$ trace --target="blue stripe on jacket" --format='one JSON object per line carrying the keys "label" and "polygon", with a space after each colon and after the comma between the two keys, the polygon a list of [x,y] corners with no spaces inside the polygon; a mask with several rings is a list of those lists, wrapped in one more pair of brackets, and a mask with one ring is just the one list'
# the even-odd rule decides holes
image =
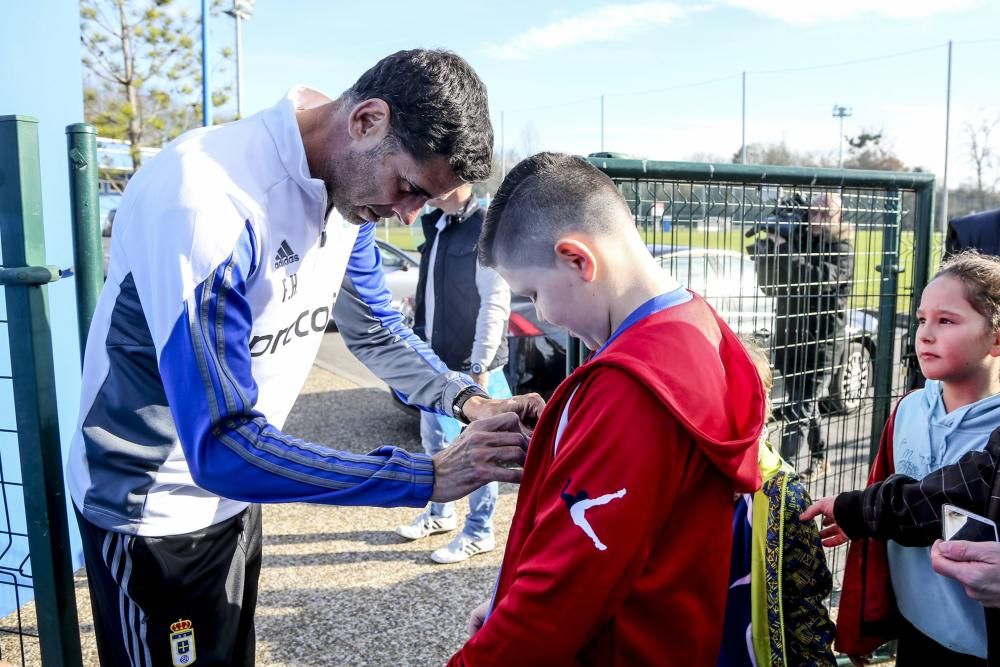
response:
{"label": "blue stripe on jacket", "polygon": [[249,230],[241,239],[236,252],[194,290],[160,354],[159,365],[164,387],[192,478],[200,487],[224,497],[249,502],[310,502],[346,505],[423,506],[429,499],[433,485],[433,465],[428,457],[387,445],[365,455],[356,455],[292,437],[275,428],[255,407],[259,389],[253,377],[249,343],[253,318],[246,296],[246,278],[254,264],[254,245]]}

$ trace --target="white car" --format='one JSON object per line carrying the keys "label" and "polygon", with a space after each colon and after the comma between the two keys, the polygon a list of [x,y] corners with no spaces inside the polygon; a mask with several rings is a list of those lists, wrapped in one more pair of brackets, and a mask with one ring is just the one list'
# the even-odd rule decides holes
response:
{"label": "white car", "polygon": [[376,239],[376,243],[381,254],[382,268],[386,285],[392,296],[391,303],[394,309],[399,310],[403,315],[405,323],[409,326],[413,325],[414,308],[413,297],[416,293],[419,274],[419,260],[414,256],[385,241]]}
{"label": "white car", "polygon": [[775,329],[775,306],[774,299],[765,295],[758,285],[755,263],[747,257],[735,251],[715,249],[674,248],[668,246],[652,249],[661,267],[667,271],[684,286],[704,297],[737,334],[754,336],[760,339],[767,339]]}
{"label": "white car", "polygon": [[[758,285],[755,262],[741,253],[729,250],[670,246],[649,246],[650,251],[661,266],[683,285],[704,297],[737,334],[753,336],[766,348],[776,325],[775,299],[765,295]],[[834,365],[834,376],[830,394],[819,406],[824,413],[850,413],[859,409],[864,399],[872,395],[878,321],[871,313],[849,308],[845,311],[845,332],[847,336],[842,359]],[[775,369],[773,396],[777,405],[783,402],[783,379],[779,370]]]}

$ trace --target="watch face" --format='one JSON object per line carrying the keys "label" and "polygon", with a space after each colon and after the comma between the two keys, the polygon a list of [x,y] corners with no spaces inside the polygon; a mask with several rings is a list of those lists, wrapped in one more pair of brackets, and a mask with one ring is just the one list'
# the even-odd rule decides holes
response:
{"label": "watch face", "polygon": [[476,374],[480,374],[484,372],[483,366],[480,364],[476,363],[471,365],[471,372]]}

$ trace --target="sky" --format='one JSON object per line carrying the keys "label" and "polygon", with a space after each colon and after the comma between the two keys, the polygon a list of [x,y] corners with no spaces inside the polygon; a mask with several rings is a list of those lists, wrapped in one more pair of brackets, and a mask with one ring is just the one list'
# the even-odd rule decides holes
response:
{"label": "sky", "polygon": [[[943,175],[948,41],[953,41],[949,186],[972,179],[966,125],[1000,119],[1000,1],[991,0],[677,0],[670,2],[529,1],[524,0],[343,3],[315,0],[257,0],[253,17],[243,24],[242,58],[244,115],[273,105],[293,84],[309,84],[335,97],[382,57],[402,48],[441,47],[465,56],[487,85],[497,145],[523,153],[552,150],[584,154],[604,149],[656,160],[714,159],[729,162],[741,143],[742,73],[746,73],[746,142],[784,142],[793,150],[821,152],[835,159],[840,133],[833,105],[849,106],[852,115],[844,119],[844,135],[877,130],[905,163]],[[233,21],[227,18],[212,22],[213,40],[232,43]],[[1000,154],[1000,126],[992,143]],[[990,178],[1000,177],[1000,163]]]}

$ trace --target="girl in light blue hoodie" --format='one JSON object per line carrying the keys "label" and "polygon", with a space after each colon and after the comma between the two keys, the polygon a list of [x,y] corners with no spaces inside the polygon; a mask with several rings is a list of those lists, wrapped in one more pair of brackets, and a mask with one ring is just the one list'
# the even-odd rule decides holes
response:
{"label": "girl in light blue hoodie", "polygon": [[[922,372],[928,380],[924,388],[908,394],[899,403],[888,427],[892,429],[891,471],[917,479],[956,461],[968,452],[985,449],[990,433],[1000,426],[1000,259],[967,252],[948,259],[924,290],[917,314],[916,351]],[[897,666],[922,665],[986,665],[987,639],[983,607],[967,595],[958,581],[936,574],[931,567],[929,546],[907,546],[891,540],[887,546],[889,573],[901,619],[897,659]],[[820,499],[801,516],[805,521],[822,513],[824,546],[836,546],[852,539],[895,533],[887,523],[897,521],[898,509],[861,501],[862,494],[847,493]],[[911,514],[927,512],[927,507],[913,508]]]}

